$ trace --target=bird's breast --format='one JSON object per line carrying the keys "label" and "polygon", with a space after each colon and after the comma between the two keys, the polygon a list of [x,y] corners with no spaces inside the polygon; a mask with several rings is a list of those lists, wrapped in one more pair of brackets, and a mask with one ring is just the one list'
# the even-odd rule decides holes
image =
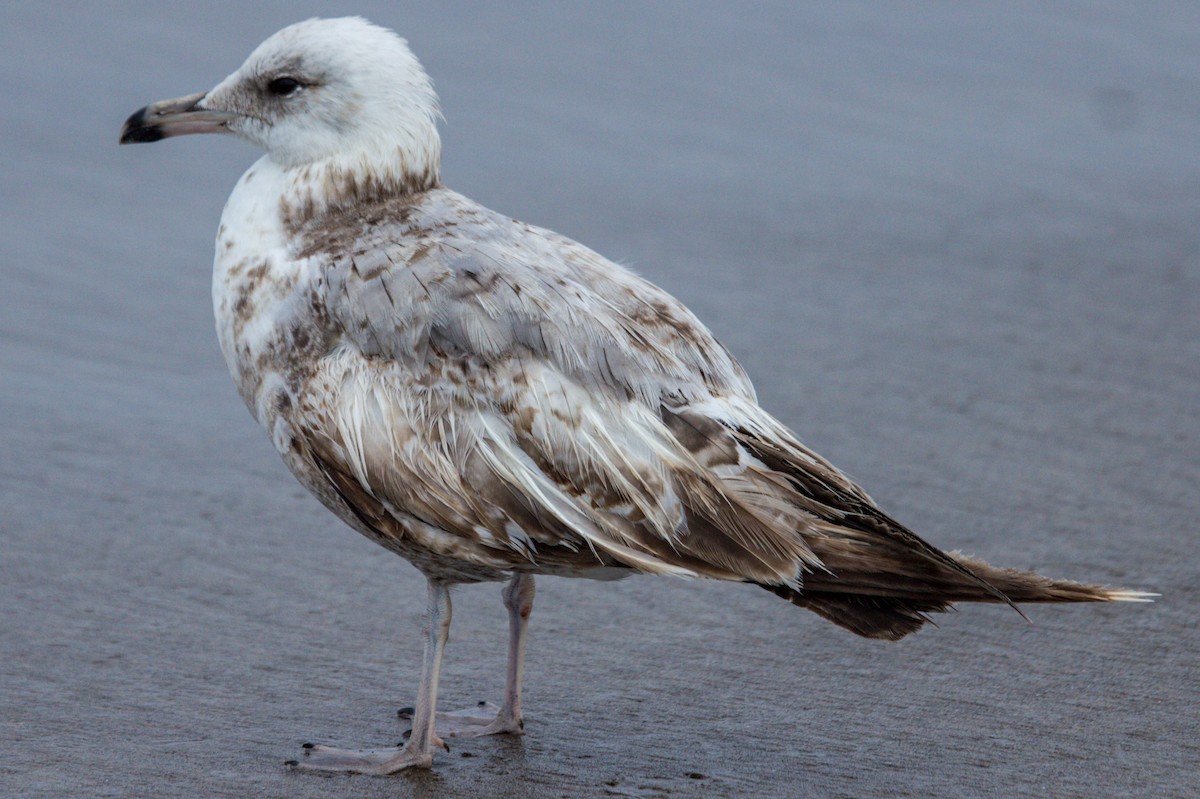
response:
{"label": "bird's breast", "polygon": [[280,214],[283,173],[265,158],[247,170],[227,201],[218,231],[214,263],[213,304],[220,347],[237,388],[254,417],[270,430],[273,409],[290,401],[305,377],[330,345],[319,291],[315,290],[320,268],[312,259],[295,256]]}

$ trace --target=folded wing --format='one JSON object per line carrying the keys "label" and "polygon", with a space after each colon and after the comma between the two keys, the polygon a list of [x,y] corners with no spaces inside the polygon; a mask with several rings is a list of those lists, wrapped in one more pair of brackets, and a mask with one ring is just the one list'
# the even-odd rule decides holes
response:
{"label": "folded wing", "polygon": [[360,490],[371,515],[413,520],[438,546],[501,568],[576,569],[614,565],[654,573],[756,582],[861,634],[897,638],[955,599],[1008,601],[1006,595],[976,573],[980,564],[941,552],[881,512],[864,492],[758,406],[746,374],[695,317],[667,293],[568,239],[497,215],[441,189],[415,207],[383,209],[365,221],[354,247],[333,248],[318,301],[346,342],[323,361],[319,376],[336,406],[308,421],[312,439],[326,442],[320,458],[344,498]]}

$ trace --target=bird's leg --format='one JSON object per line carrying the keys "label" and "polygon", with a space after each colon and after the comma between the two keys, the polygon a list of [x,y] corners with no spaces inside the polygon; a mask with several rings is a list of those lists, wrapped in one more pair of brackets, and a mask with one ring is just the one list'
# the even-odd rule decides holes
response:
{"label": "bird's leg", "polygon": [[[489,702],[480,702],[477,707],[437,714],[437,730],[443,737],[474,737],[501,733],[522,734],[524,728],[521,705],[521,688],[527,628],[535,593],[533,575],[517,573],[503,590],[502,597],[509,616],[509,640],[504,705],[499,708]],[[416,715],[406,708],[400,712],[402,716]]]}
{"label": "bird's leg", "polygon": [[521,692],[526,641],[526,633],[535,595],[534,577],[530,574],[516,574],[504,590],[502,598],[509,615],[509,645],[507,661],[505,702],[492,726],[500,726],[492,732],[522,733],[524,727],[521,703]]}
{"label": "bird's leg", "polygon": [[413,728],[408,740],[403,746],[361,751],[344,750],[322,745],[305,744],[303,759],[288,764],[302,770],[319,771],[345,771],[372,774],[389,774],[411,767],[430,768],[434,749],[445,745],[435,732],[435,714],[441,661],[450,626],[452,613],[449,589],[445,583],[430,579],[428,583],[428,603],[426,636],[421,680],[413,714]]}

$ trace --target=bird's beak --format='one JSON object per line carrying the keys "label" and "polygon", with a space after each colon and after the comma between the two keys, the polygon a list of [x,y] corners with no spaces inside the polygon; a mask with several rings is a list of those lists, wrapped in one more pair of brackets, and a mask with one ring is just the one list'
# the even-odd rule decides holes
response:
{"label": "bird's beak", "polygon": [[187,96],[153,103],[132,114],[125,122],[120,135],[120,144],[153,142],[173,136],[206,133],[227,133],[229,123],[238,117],[235,113],[197,107],[207,94],[203,92]]}

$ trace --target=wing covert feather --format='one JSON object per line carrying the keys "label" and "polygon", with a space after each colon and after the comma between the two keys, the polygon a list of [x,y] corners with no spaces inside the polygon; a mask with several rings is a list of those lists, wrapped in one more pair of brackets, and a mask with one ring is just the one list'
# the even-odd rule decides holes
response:
{"label": "wing covert feather", "polygon": [[583,246],[551,232],[507,219],[445,189],[427,193],[421,202],[367,213],[352,242],[334,248],[314,231],[311,236],[324,247],[316,252],[335,253],[325,268],[324,304],[347,338],[365,352],[419,365],[441,357],[466,357],[493,364],[512,358],[542,359],[589,388],[637,398],[654,408],[663,396],[696,399],[712,392],[753,396],[753,389],[743,370],[691,312],[664,291]]}
{"label": "wing covert feather", "polygon": [[333,442],[331,460],[391,513],[456,538],[468,556],[518,567],[621,565],[648,572],[733,579],[799,587],[804,573],[823,570],[822,553],[905,552],[939,570],[963,568],[880,513],[864,492],[759,407],[745,372],[688,309],[668,294],[575,242],[496,214],[448,190],[437,189],[421,197],[366,210],[352,240],[333,244],[313,230],[311,256],[328,258],[313,299],[343,341],[325,361],[321,378],[338,403],[313,431]]}

